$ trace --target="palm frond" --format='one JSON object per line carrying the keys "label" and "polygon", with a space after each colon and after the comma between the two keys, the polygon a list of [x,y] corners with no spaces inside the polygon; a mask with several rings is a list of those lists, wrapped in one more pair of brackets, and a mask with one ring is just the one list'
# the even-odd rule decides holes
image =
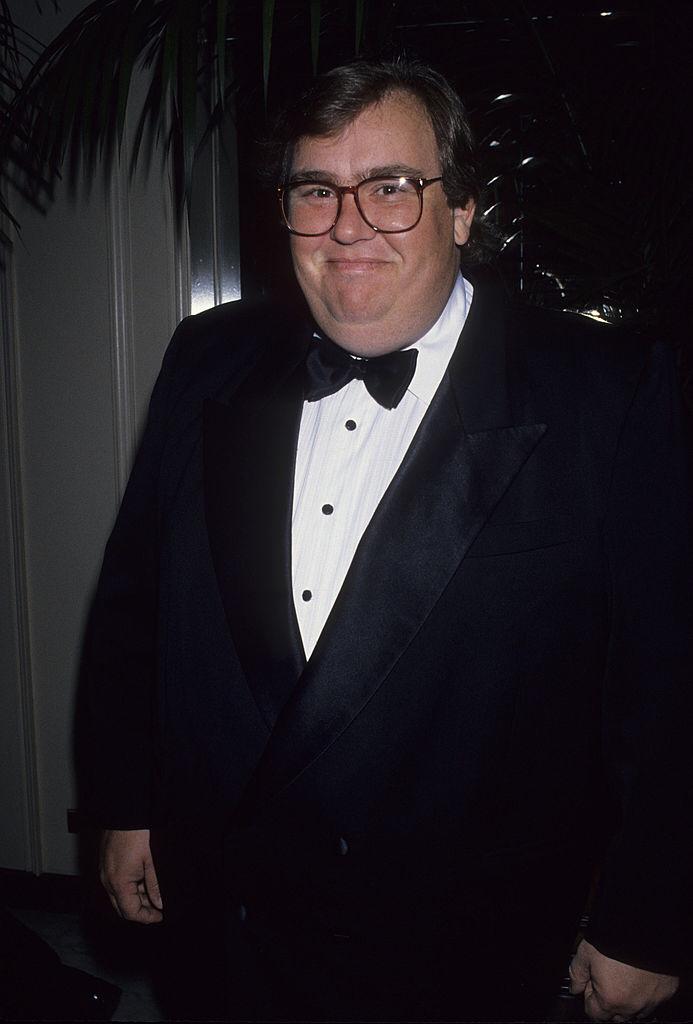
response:
{"label": "palm frond", "polygon": [[216,61],[216,100],[222,110],[225,104],[226,88],[226,63],[227,29],[229,10],[228,0],[217,0],[216,15],[216,45],[215,49]]}
{"label": "palm frond", "polygon": [[217,36],[206,31],[207,0],[94,0],[40,54],[10,103],[0,143],[2,153],[9,153],[13,140],[30,138],[37,177],[50,178],[66,165],[69,179],[74,181],[81,171],[90,180],[100,163],[108,174],[122,148],[135,75],[148,73],[151,77],[135,127],[131,169],[139,159],[145,137],[153,144],[159,137],[182,165],[175,177],[175,206],[180,213],[190,195],[198,131],[197,92],[201,69],[216,65],[220,101],[226,93],[225,44],[229,0],[217,0]]}
{"label": "palm frond", "polygon": [[313,74],[317,75],[320,36],[321,10],[321,0],[310,0],[310,39],[311,59]]}
{"label": "palm frond", "polygon": [[263,82],[265,105],[267,105],[268,89],[274,16],[275,0],[263,0],[262,7],[262,64]]}
{"label": "palm frond", "polygon": [[360,54],[363,35],[364,21],[364,0],[355,0],[355,24],[354,51],[357,56]]}

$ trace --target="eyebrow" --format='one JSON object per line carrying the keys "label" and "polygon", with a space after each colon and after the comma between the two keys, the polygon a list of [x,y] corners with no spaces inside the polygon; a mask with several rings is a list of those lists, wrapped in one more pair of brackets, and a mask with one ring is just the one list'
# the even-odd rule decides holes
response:
{"label": "eyebrow", "polygon": [[[365,168],[358,181],[376,177],[424,177],[420,168],[416,168],[409,165],[398,164]],[[334,175],[326,170],[309,168],[300,168],[292,172],[289,179],[290,182],[303,181],[323,181],[333,183],[339,183]]]}

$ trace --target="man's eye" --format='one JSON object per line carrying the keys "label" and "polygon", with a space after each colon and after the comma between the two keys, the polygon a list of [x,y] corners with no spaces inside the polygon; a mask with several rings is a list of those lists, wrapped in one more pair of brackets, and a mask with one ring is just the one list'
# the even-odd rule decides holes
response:
{"label": "man's eye", "polygon": [[371,196],[375,198],[393,198],[406,196],[411,194],[415,194],[416,190],[408,180],[402,178],[400,179],[381,180],[372,183],[372,187],[369,191]]}
{"label": "man's eye", "polygon": [[312,186],[303,186],[295,190],[295,194],[298,199],[309,201],[330,200],[335,198],[335,192],[326,186],[318,185]]}

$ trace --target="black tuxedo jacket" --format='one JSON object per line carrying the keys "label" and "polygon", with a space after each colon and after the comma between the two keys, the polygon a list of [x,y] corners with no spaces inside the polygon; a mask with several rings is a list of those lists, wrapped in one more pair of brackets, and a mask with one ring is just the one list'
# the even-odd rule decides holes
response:
{"label": "black tuxedo jacket", "polygon": [[[174,336],[155,390],[144,439],[106,555],[89,631],[87,663],[90,808],[108,827],[154,827],[169,837],[161,851],[224,831],[227,896],[241,920],[266,942],[311,942],[315,960],[303,951],[294,970],[348,954],[352,966],[392,950],[391,961],[434,974],[471,931],[489,951],[501,934],[573,935],[597,862],[601,868],[589,937],[605,953],[641,966],[674,972],[681,964],[690,903],[690,492],[675,378],[667,350],[573,315],[507,308],[479,282],[461,339],[439,391],[361,543],[318,645],[306,665],[291,597],[291,491],[302,396],[302,360],[312,329],[274,313],[227,305],[184,321]],[[170,905],[191,886],[171,868]]]}

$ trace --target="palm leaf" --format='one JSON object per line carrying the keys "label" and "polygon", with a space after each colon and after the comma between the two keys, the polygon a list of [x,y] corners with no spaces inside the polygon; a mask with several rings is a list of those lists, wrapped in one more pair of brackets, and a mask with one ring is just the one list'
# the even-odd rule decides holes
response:
{"label": "palm leaf", "polygon": [[320,37],[321,7],[321,0],[310,0],[310,37],[311,59],[313,74],[317,74]]}
{"label": "palm leaf", "polygon": [[91,180],[100,161],[108,174],[123,143],[134,74],[148,68],[152,77],[135,129],[131,171],[140,156],[145,138],[153,146],[160,137],[181,163],[176,176],[176,208],[181,211],[190,194],[197,133],[197,91],[200,66],[211,67],[216,56],[221,101],[226,92],[225,45],[228,0],[218,0],[216,40],[201,32],[206,0],[93,0],[41,53],[10,104],[0,142],[4,154],[11,152],[12,140],[30,139],[36,173],[49,178],[67,164],[70,180],[75,180],[80,169]]}
{"label": "palm leaf", "polygon": [[274,14],[275,0],[263,0],[262,7],[262,65],[264,96],[265,106],[267,105],[268,87]]}
{"label": "palm leaf", "polygon": [[217,0],[216,19],[216,46],[215,50],[216,60],[216,92],[217,102],[222,110],[225,104],[226,84],[226,39],[228,15],[228,0]]}
{"label": "palm leaf", "polygon": [[194,159],[197,141],[197,97],[199,8],[186,0],[181,0],[182,11],[178,66],[175,101],[179,138],[182,176],[182,193],[187,203],[191,194]]}
{"label": "palm leaf", "polygon": [[[128,112],[132,110],[135,76],[148,74],[144,100],[135,114],[130,157],[131,174],[143,156],[149,161],[157,144],[173,159],[175,207],[181,213],[190,196],[194,163],[201,141],[221,126],[228,97],[238,90],[229,75],[229,45],[241,26],[241,32],[253,33],[259,19],[261,32],[261,63],[264,101],[267,108],[275,17],[275,0],[231,4],[231,0],[91,0],[46,48],[35,47],[32,55],[14,33],[7,0],[0,0],[0,55],[3,59],[0,134],[0,160],[4,169],[11,162],[23,189],[36,194],[65,169],[71,183],[81,174],[91,181],[99,165],[108,176],[124,145]],[[309,0],[309,49],[313,72],[317,71],[323,15],[330,14],[329,25],[343,23],[334,16],[341,2],[346,8],[350,0],[336,0],[330,7],[319,0]],[[355,0],[355,50],[360,49],[366,0]],[[29,57],[30,70],[22,83],[17,69],[19,59]],[[200,125],[200,97],[207,108],[207,123]]]}
{"label": "palm leaf", "polygon": [[360,52],[363,34],[364,18],[364,12],[365,0],[355,0],[355,24],[354,53],[358,56]]}

